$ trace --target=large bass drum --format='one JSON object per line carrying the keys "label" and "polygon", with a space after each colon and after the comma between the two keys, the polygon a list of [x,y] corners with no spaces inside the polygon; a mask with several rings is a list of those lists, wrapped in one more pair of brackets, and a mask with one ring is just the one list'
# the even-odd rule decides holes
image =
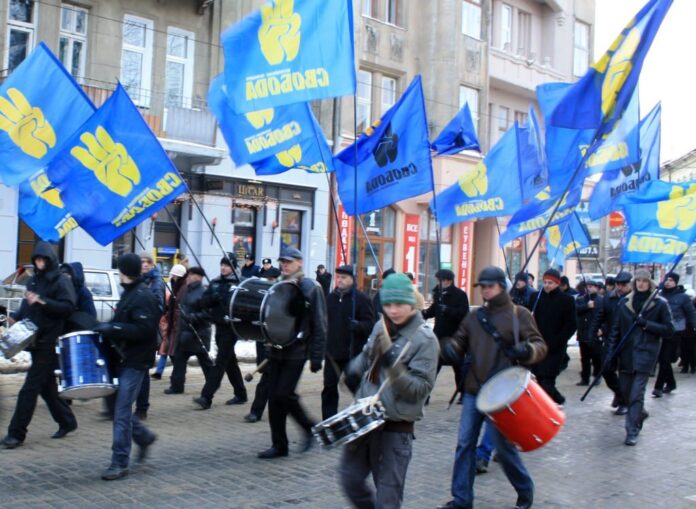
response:
{"label": "large bass drum", "polygon": [[233,329],[238,338],[270,343],[274,346],[280,348],[288,346],[296,340],[299,332],[301,314],[304,307],[304,301],[300,289],[294,281],[280,281],[274,283],[264,279],[251,278],[244,281],[234,289],[230,302],[230,316]]}

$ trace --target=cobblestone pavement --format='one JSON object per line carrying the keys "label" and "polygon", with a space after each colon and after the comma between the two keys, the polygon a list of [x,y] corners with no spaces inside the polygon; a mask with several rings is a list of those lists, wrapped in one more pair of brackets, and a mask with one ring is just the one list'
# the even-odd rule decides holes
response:
{"label": "cobblestone pavement", "polygon": [[[241,421],[248,408],[226,406],[222,403],[233,395],[227,381],[209,411],[196,411],[191,401],[203,384],[199,369],[191,368],[185,395],[164,396],[165,381],[152,381],[152,406],[147,423],[159,436],[148,462],[132,469],[127,479],[108,483],[98,477],[110,460],[111,424],[100,419],[101,401],[76,402],[73,407],[79,420],[79,430],[60,441],[48,438],[56,427],[40,400],[25,445],[15,450],[0,450],[0,506],[16,509],[44,507],[65,508],[114,507],[210,507],[256,509],[286,507],[328,509],[349,507],[338,488],[335,474],[340,451],[314,450],[270,462],[256,459],[256,453],[270,445],[268,421],[250,425]],[[578,402],[583,388],[575,387],[579,365],[576,348],[571,349],[573,361],[560,380],[561,391],[568,397],[566,427],[550,445],[523,457],[536,482],[535,508],[696,508],[696,485],[694,481],[696,462],[696,414],[694,407],[696,375],[677,375],[679,390],[658,400],[650,398],[646,404],[651,415],[636,447],[624,447],[623,419],[610,414],[610,392],[603,386],[596,389],[585,403]],[[457,407],[446,411],[452,381],[451,370],[443,371],[424,420],[417,425],[413,458],[409,470],[404,508],[431,508],[449,499],[449,486],[458,419]],[[514,506],[515,495],[497,463],[492,463],[489,473],[476,478],[476,508],[505,508]],[[5,431],[24,375],[1,375],[0,424]],[[300,383],[303,400],[315,416],[319,415],[321,377],[307,372]],[[291,440],[301,437],[294,425],[290,423]],[[348,397],[344,394],[340,405],[348,404]]]}

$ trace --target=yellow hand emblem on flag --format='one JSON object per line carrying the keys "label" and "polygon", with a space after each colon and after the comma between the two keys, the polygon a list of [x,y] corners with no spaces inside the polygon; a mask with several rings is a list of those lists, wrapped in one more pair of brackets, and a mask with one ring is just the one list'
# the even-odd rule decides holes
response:
{"label": "yellow hand emblem on flag", "polygon": [[48,202],[50,204],[58,208],[64,208],[64,205],[60,196],[60,193],[58,189],[52,187],[52,184],[45,173],[41,173],[31,180],[31,186],[36,195]]}
{"label": "yellow hand emblem on flag", "polygon": [[487,169],[484,163],[480,161],[475,168],[459,178],[459,185],[462,191],[470,198],[483,195],[487,192],[488,188]]}
{"label": "yellow hand emblem on flag", "polygon": [[660,227],[666,229],[675,229],[683,231],[691,230],[696,223],[696,184],[692,184],[687,191],[681,187],[676,187],[671,191],[669,200],[663,201],[658,203],[657,217]]}
{"label": "yellow hand emblem on flag", "polygon": [[37,107],[32,107],[23,94],[17,88],[11,88],[6,91],[10,100],[0,96],[0,129],[6,132],[14,143],[26,154],[39,160],[46,155],[49,148],[53,148],[56,143],[56,135],[51,125],[46,119],[41,109]]}
{"label": "yellow hand emblem on flag", "polygon": [[554,247],[560,246],[561,240],[561,235],[560,228],[556,225],[548,228],[549,239],[549,243]]}
{"label": "yellow hand emblem on flag", "polygon": [[111,137],[103,127],[99,126],[94,134],[88,133],[81,134],[80,140],[86,145],[88,150],[80,146],[72,147],[71,154],[90,170],[94,172],[96,178],[113,192],[125,198],[132,190],[133,186],[140,183],[141,177],[138,167],[128,153],[124,145],[120,143],[115,143]]}
{"label": "yellow hand emblem on flag", "polygon": [[274,2],[265,4],[260,7],[262,22],[258,32],[258,36],[262,53],[270,65],[277,65],[285,61],[290,62],[295,59],[299,51],[301,34],[300,35],[301,16],[293,12],[294,0],[275,0]]}
{"label": "yellow hand emblem on flag", "polygon": [[302,153],[301,146],[298,144],[291,146],[288,150],[276,154],[276,157],[282,166],[289,168],[293,168],[299,163],[302,158]]}
{"label": "yellow hand emblem on flag", "polygon": [[274,115],[274,108],[269,108],[267,109],[259,110],[251,112],[245,114],[245,116],[251,125],[256,129],[260,129],[265,126],[269,124],[273,121]]}
{"label": "yellow hand emblem on flag", "polygon": [[550,186],[547,186],[538,193],[535,196],[536,199],[542,201],[550,199]]}

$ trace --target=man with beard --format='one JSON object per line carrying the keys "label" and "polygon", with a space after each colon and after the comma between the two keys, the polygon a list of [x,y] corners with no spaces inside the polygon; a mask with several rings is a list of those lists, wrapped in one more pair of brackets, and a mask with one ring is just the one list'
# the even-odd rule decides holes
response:
{"label": "man with beard", "polygon": [[577,331],[577,339],[580,345],[581,365],[581,380],[575,385],[580,386],[588,386],[590,381],[590,375],[594,376],[598,376],[601,369],[601,348],[596,336],[590,335],[592,323],[603,304],[603,298],[599,295],[598,291],[600,283],[596,281],[587,281],[585,292],[576,297]]}

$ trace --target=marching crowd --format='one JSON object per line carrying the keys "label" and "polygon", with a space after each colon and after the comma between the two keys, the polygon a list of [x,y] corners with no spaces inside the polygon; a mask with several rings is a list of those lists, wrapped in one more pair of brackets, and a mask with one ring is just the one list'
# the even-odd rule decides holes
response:
{"label": "marching crowd", "polygon": [[[262,375],[245,421],[259,422],[267,405],[271,432],[271,447],[257,454],[262,459],[288,456],[287,415],[293,416],[304,432],[301,452],[313,445],[313,425],[295,390],[308,359],[312,373],[323,371],[322,419],[329,419],[350,402],[339,402],[339,383],[345,383],[357,399],[378,396],[385,412],[385,425],[345,446],[338,473],[343,491],[356,508],[395,508],[401,505],[416,423],[421,418],[441,367],[453,368],[461,413],[451,487],[453,499],[440,507],[450,509],[473,507],[474,475],[485,472],[493,451],[518,495],[515,508],[532,507],[535,485],[517,450],[477,408],[476,397],[487,380],[509,366],[522,365],[530,369],[545,392],[561,407],[567,401],[555,382],[568,363],[567,345],[574,335],[580,346],[581,368],[578,386],[586,386],[601,377],[614,395],[615,414],[625,415],[626,445],[635,446],[647,415],[643,402],[649,378],[658,369],[652,394],[656,399],[677,389],[671,365],[679,359],[682,373],[696,373],[696,307],[673,272],[668,274],[658,293],[650,272],[641,269],[600,280],[582,280],[574,289],[556,269],[547,269],[538,290],[531,274],[517,273],[512,284],[502,269],[488,266],[479,274],[476,285],[484,305],[471,312],[466,291],[456,287],[452,270],[438,270],[430,304],[425,308],[410,276],[388,269],[382,276],[382,287],[372,298],[357,289],[352,266],[337,267],[333,276],[319,265],[314,280],[304,275],[302,252],[291,248],[282,251],[277,269],[268,257],[258,266],[250,254],[240,269],[232,252],[221,257],[219,275],[207,283],[203,268],[182,263],[172,267],[166,283],[149,253],[123,255],[117,260],[123,291],[111,321],[100,324],[79,263],[60,265],[51,246],[40,241],[31,256],[35,271],[27,284],[25,298],[9,322],[30,318],[39,328],[31,348],[32,365],[22,386],[3,446],[11,450],[24,443],[38,396],[42,396],[59,427],[53,437],[59,440],[79,426],[69,404],[59,396],[54,371],[59,363],[55,350],[57,337],[74,330],[94,330],[113,344],[110,363],[119,381],[116,394],[106,398],[106,415],[113,420],[112,460],[101,476],[107,481],[127,476],[133,441],[138,446],[137,461],[143,461],[158,436],[144,425],[149,408],[150,379],[161,380],[169,357],[173,366],[166,394],[183,394],[189,357],[197,357],[206,381],[194,404],[203,411],[209,409],[226,375],[235,392],[228,405],[245,405],[249,399],[235,353],[236,335],[229,316],[232,289],[248,278],[294,281],[300,292],[298,340],[280,349],[256,342],[257,360]],[[218,350],[214,362],[210,355],[213,329]],[[366,482],[372,473],[374,488]]]}

